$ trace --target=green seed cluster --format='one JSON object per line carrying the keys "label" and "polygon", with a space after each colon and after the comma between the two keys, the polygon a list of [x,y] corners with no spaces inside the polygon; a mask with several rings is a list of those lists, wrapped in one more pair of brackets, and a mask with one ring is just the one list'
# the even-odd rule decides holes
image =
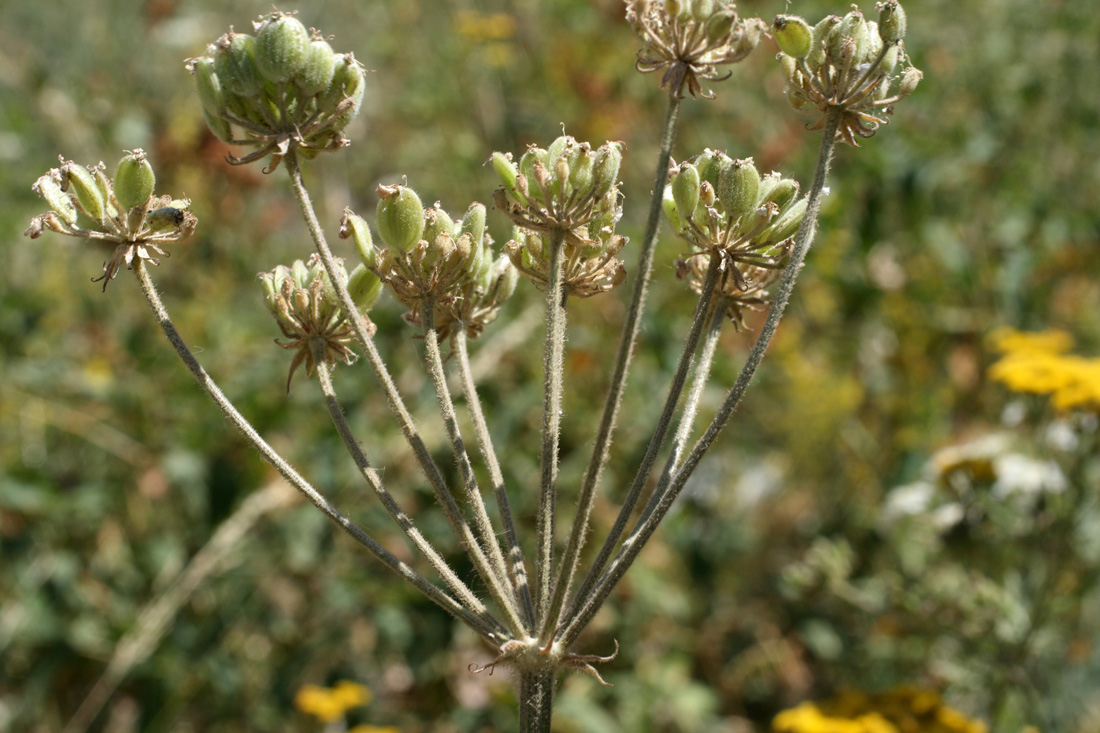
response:
{"label": "green seed cluster", "polygon": [[[843,17],[830,15],[812,27],[800,16],[778,15],[773,24],[773,33],[782,52],[779,58],[788,82],[788,100],[796,111],[811,114],[823,114],[836,107],[846,111],[837,137],[852,145],[858,145],[856,138],[869,138],[892,110],[891,105],[914,91],[923,76],[919,70],[907,64],[903,40],[907,26],[905,11],[897,0],[877,3],[879,21],[867,21],[857,7]],[[906,65],[899,73],[899,65]]]}
{"label": "green seed cluster", "polygon": [[59,168],[52,169],[38,179],[31,188],[49,204],[50,211],[33,219],[25,234],[35,239],[47,230],[112,245],[116,248],[100,279],[105,287],[117,274],[123,265],[130,266],[134,259],[143,259],[155,265],[159,262],[153,255],[166,256],[160,245],[180,241],[193,233],[197,220],[189,211],[190,201],[175,200],[170,196],[154,196],[155,174],[143,150],[137,149],[127,152],[117,165],[114,178],[108,178],[104,163],[86,167],[71,161],[62,160]]}
{"label": "green seed cluster", "polygon": [[715,288],[725,298],[730,316],[736,325],[743,326],[743,308],[766,304],[768,288],[786,262],[789,248],[805,214],[808,199],[799,196],[799,183],[775,172],[761,177],[752,159],[734,160],[722,152],[709,149],[674,168],[664,193],[663,208],[674,229],[692,245],[691,253],[677,262],[677,274],[697,292],[702,292],[713,257],[720,258],[722,267]]}
{"label": "green seed cluster", "polygon": [[486,206],[474,201],[458,222],[437,203],[425,209],[417,193],[408,186],[379,186],[376,225],[384,247],[375,247],[367,222],[350,210],[345,210],[339,236],[352,239],[363,264],[374,271],[408,309],[405,320],[416,327],[423,327],[425,309],[430,308],[434,327],[441,337],[447,337],[456,329],[463,329],[471,338],[479,335],[487,324],[495,320],[500,308],[515,290],[518,275],[507,254],[495,255],[486,227]]}
{"label": "green seed cluster", "polygon": [[[296,352],[289,371],[287,383],[288,391],[295,371],[305,364],[307,377],[312,374],[317,364],[313,350],[314,344],[322,344],[325,361],[331,364],[341,361],[351,365],[357,357],[349,346],[354,340],[354,333],[342,309],[334,285],[316,253],[307,263],[297,259],[290,267],[279,265],[272,271],[259,274],[266,305],[289,342],[276,342],[282,347]],[[357,308],[362,312],[369,310],[379,298],[381,291],[381,280],[364,265],[360,265],[349,275],[341,261],[336,260],[337,275],[346,286]]]}
{"label": "green seed cluster", "polygon": [[360,111],[365,87],[364,71],[351,53],[337,54],[316,30],[311,33],[294,17],[277,11],[254,23],[256,36],[231,30],[208,47],[206,55],[188,60],[188,68],[194,76],[207,123],[218,138],[227,143],[258,148],[256,152],[243,158],[230,158],[234,162],[250,162],[271,153],[281,157],[291,142],[306,152],[336,149],[348,143],[341,133]]}
{"label": "green seed cluster", "polygon": [[572,136],[561,136],[545,149],[531,146],[516,165],[510,154],[495,152],[490,161],[505,186],[495,192],[494,202],[497,208],[507,213],[516,225],[513,240],[505,245],[514,265],[524,275],[540,285],[546,285],[549,277],[549,244],[556,237],[560,237],[565,248],[563,282],[569,294],[585,297],[609,290],[623,280],[626,272],[615,256],[627,240],[614,232],[622,212],[617,180],[622,158],[622,143],[609,142],[594,151],[588,143],[576,141]]}

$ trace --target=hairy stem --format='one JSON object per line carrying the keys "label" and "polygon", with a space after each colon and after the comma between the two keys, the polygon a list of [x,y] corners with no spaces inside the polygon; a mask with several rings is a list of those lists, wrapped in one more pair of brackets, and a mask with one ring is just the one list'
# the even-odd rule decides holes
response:
{"label": "hairy stem", "polygon": [[788,303],[800,269],[814,237],[821,201],[836,140],[836,134],[843,109],[831,108],[826,116],[815,176],[808,197],[807,209],[796,236],[790,260],[785,268],[766,320],[738,377],[719,410],[680,468],[675,474],[659,504],[644,523],[640,523],[624,542],[614,561],[584,601],[584,605],[558,637],[566,647],[573,642],[599,609],[617,583],[630,566],[664,517],[688,479],[736,410],[769,345]]}
{"label": "hairy stem", "polygon": [[710,375],[710,371],[729,302],[725,296],[720,296],[712,309],[711,320],[695,369],[691,388],[685,402],[677,429],[673,439],[670,452],[657,485],[638,521],[643,524],[659,502],[677,468],[685,446],[693,428],[702,394]]}
{"label": "hairy stem", "polygon": [[508,575],[502,553],[477,484],[476,478],[460,432],[453,402],[444,371],[437,330],[434,325],[434,304],[426,301],[422,310],[424,330],[425,360],[434,385],[441,413],[463,484],[468,504],[473,507],[475,524],[491,565],[492,581],[489,585],[489,591],[506,616],[513,635],[520,638],[524,632],[524,626],[519,617],[519,608],[512,588],[508,581]]}
{"label": "hairy stem", "polygon": [[[593,450],[582,481],[577,503],[577,511],[571,544],[577,544],[573,554],[577,556],[586,538],[588,525],[600,477],[607,460],[628,373],[641,322],[661,219],[663,194],[667,181],[673,143],[675,139],[681,99],[670,94],[647,217],[629,309],[624,324],[600,423],[593,444]],[[574,573],[576,560],[574,558],[569,573]]]}
{"label": "hairy stem", "polygon": [[303,182],[295,147],[291,146],[284,160],[296,197],[317,251],[338,297],[338,301],[386,395],[388,403],[433,491],[456,535],[486,585],[491,587],[494,582],[493,573],[467,522],[418,431],[368,330],[366,319],[359,314],[343,280],[338,275],[335,261],[315,214],[311,200]]}
{"label": "hairy stem", "polygon": [[509,565],[509,576],[513,586],[520,599],[526,625],[533,630],[534,620],[534,607],[523,552],[519,542],[514,521],[505,487],[502,473],[476,388],[469,357],[465,330],[460,327],[452,338],[467,407],[474,425],[476,438],[489,472],[507,541]]}
{"label": "hairy stem", "polygon": [[413,585],[432,601],[470,626],[491,644],[498,645],[508,637],[484,629],[481,619],[456,600],[434,585],[392,554],[339,511],[292,467],[263,439],[225,396],[198,362],[176,329],[149,276],[143,261],[137,258],[132,268],[139,281],[143,293],[168,340],[201,387],[236,428],[270,465],[334,523],[391,569]]}
{"label": "hairy stem", "polygon": [[576,594],[568,616],[572,615],[585,601],[587,596],[597,581],[626,529],[635,507],[647,483],[670,425],[684,385],[688,377],[697,347],[709,315],[720,270],[724,267],[722,257],[712,255],[701,295],[698,301],[677,370],[673,378],[666,401],[637,472],[614,524]]}
{"label": "hairy stem", "polygon": [[519,733],[550,733],[551,723],[555,672],[521,672],[519,684]]}
{"label": "hairy stem", "polygon": [[565,298],[562,280],[562,269],[564,250],[564,232],[556,231],[551,234],[549,256],[549,277],[546,296],[546,327],[544,357],[544,393],[541,450],[541,475],[537,524],[536,607],[540,620],[545,618],[549,600],[555,528],[555,510],[562,395],[563,359],[566,324]]}
{"label": "hairy stem", "polygon": [[412,543],[428,561],[454,595],[475,614],[482,618],[488,630],[504,633],[506,629],[489,614],[486,608],[435,549],[423,536],[382,483],[377,471],[372,467],[348,424],[332,383],[330,367],[325,360],[324,345],[319,340],[313,344],[316,370],[326,405],[334,425],[344,444],[364,479],[379,498],[386,510],[405,533]]}

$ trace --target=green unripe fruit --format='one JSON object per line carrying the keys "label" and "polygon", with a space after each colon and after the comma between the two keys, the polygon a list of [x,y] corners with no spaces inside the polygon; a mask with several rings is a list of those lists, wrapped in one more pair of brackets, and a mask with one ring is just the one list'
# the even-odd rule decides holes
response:
{"label": "green unripe fruit", "polygon": [[148,213],[145,220],[146,225],[154,232],[160,232],[179,228],[185,220],[186,216],[185,207],[171,205],[158,208]]}
{"label": "green unripe fruit", "polygon": [[701,186],[700,175],[695,165],[686,162],[681,164],[675,177],[671,183],[672,196],[677,210],[681,218],[689,221],[699,202]]}
{"label": "green unripe fruit", "polygon": [[717,43],[728,36],[733,28],[734,22],[736,19],[736,14],[729,11],[722,11],[711,16],[706,25],[706,31],[707,39],[713,43]]}
{"label": "green unripe fruit", "polygon": [[716,188],[722,171],[732,163],[732,159],[724,152],[707,149],[693,161],[698,170],[701,182],[711,183],[712,188]]}
{"label": "green unripe fruit", "polygon": [[857,63],[863,59],[866,49],[868,37],[866,22],[861,12],[857,10],[851,10],[843,19],[830,35],[827,42],[827,49],[829,57],[838,60],[843,58],[849,38],[852,42],[851,52],[853,60]]}
{"label": "green unripe fruit", "polygon": [[575,148],[572,154],[568,154],[569,170],[569,185],[572,190],[582,196],[587,196],[592,192],[594,175],[595,154],[588,145],[580,145]]}
{"label": "green unripe fruit", "polygon": [[752,158],[735,160],[723,170],[717,190],[718,198],[731,221],[740,219],[755,209],[757,204],[761,179]]}
{"label": "green unripe fruit", "polygon": [[119,205],[125,210],[143,206],[149,199],[153,192],[155,184],[155,175],[142,149],[136,149],[120,160],[116,169],[114,181],[114,192]]}
{"label": "green unripe fruit", "polygon": [[348,208],[345,208],[339,232],[340,239],[351,238],[361,262],[367,267],[374,269],[377,265],[377,255],[373,244],[371,232],[366,222]]}
{"label": "green unripe fruit", "polygon": [[213,116],[220,116],[225,108],[225,97],[221,82],[214,69],[214,64],[212,60],[205,57],[190,60],[189,68],[195,79],[197,92],[203,108]]}
{"label": "green unripe fruit", "polygon": [[671,192],[671,187],[668,187],[662,200],[662,207],[665,214],[674,228],[678,233],[683,232],[686,228],[684,221],[677,210],[676,204]]}
{"label": "green unripe fruit", "polygon": [[486,223],[487,211],[485,205],[474,201],[469,207],[462,220],[460,230],[462,234],[468,234],[471,238],[473,245],[480,249],[484,238]]}
{"label": "green unripe fruit", "polygon": [[250,97],[259,94],[263,87],[264,80],[261,76],[257,66],[255,54],[255,38],[248,34],[230,32],[218,39],[214,56],[213,67],[224,89],[239,95]]}
{"label": "green unripe fruit", "polygon": [[769,191],[765,200],[775,203],[781,210],[796,198],[800,188],[798,183],[792,179],[782,178],[776,182],[774,187]]}
{"label": "green unripe fruit", "polygon": [[421,237],[432,246],[441,236],[453,240],[455,237],[455,225],[453,220],[440,206],[438,202],[434,206],[424,211],[424,228]]}
{"label": "green unripe fruit", "polygon": [[255,56],[257,68],[263,77],[274,83],[283,83],[289,81],[305,64],[307,51],[310,41],[308,32],[302,23],[292,16],[275,13],[259,28],[255,43]]}
{"label": "green unripe fruit", "polygon": [[821,20],[813,29],[811,48],[806,58],[806,62],[810,69],[815,71],[825,63],[828,41],[834,31],[841,22],[841,17],[834,15],[830,15]]}
{"label": "green unripe fruit", "polygon": [[377,210],[376,223],[383,242],[389,247],[401,253],[407,253],[421,240],[425,225],[424,209],[418,195],[410,188],[403,186],[380,186],[376,192],[380,199]]}
{"label": "green unripe fruit", "polygon": [[813,39],[813,32],[808,23],[802,17],[791,15],[777,15],[773,24],[773,34],[781,50],[787,55],[796,59],[805,57],[810,51]]}
{"label": "green unripe fruit", "polygon": [[80,208],[90,217],[97,221],[101,221],[105,218],[106,210],[106,201],[95,180],[92,173],[85,167],[70,161],[63,164],[61,169],[63,190],[68,189],[72,191]]}
{"label": "green unripe fruit", "polygon": [[382,289],[382,280],[365,266],[365,265],[361,264],[348,276],[347,287],[352,300],[359,309],[363,311],[368,310],[376,303],[380,296]]}
{"label": "green unripe fruit", "polygon": [[66,223],[70,225],[75,224],[77,219],[77,212],[71,198],[62,191],[60,184],[55,176],[56,170],[41,177],[33,184],[32,189],[47,202],[51,209]]}
{"label": "green unripe fruit", "polygon": [[549,158],[548,151],[540,148],[533,147],[529,147],[520,160],[518,170],[527,180],[529,185],[535,182],[535,163],[541,163],[545,166]]}
{"label": "green unripe fruit", "polygon": [[807,207],[807,199],[803,198],[788,207],[778,215],[771,226],[764,234],[765,241],[780,242],[796,234],[804,217]]}
{"label": "green unripe fruit", "polygon": [[495,299],[498,304],[509,298],[514,292],[518,283],[519,273],[507,256],[501,256],[493,263],[489,273],[489,281],[498,283],[495,295]]}
{"label": "green unripe fruit", "polygon": [[312,278],[309,269],[303,260],[295,260],[291,267],[291,272],[296,288],[303,289],[308,289],[312,282]]}
{"label": "green unripe fruit", "polygon": [[328,89],[333,81],[336,64],[336,56],[331,47],[327,42],[321,39],[313,39],[307,47],[305,62],[295,79],[296,83],[305,95],[318,94]]}
{"label": "green unripe fruit", "polygon": [[895,0],[888,0],[880,4],[879,34],[884,42],[888,44],[895,44],[904,38],[907,28],[907,16],[900,3]]}
{"label": "green unripe fruit", "polygon": [[618,176],[622,159],[622,142],[608,142],[601,146],[596,153],[593,174],[594,197],[599,198],[605,197],[618,182]]}
{"label": "green unripe fruit", "polygon": [[714,0],[690,0],[691,12],[692,16],[697,22],[704,23],[712,16],[715,10],[715,4]]}

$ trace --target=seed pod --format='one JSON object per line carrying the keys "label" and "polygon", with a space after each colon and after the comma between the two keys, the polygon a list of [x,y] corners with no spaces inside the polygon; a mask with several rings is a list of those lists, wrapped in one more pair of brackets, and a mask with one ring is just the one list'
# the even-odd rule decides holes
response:
{"label": "seed pod", "polygon": [[662,202],[662,207],[667,217],[675,230],[679,233],[685,232],[686,227],[685,222],[677,210],[676,203],[672,196],[671,187],[667,187]]}
{"label": "seed pod", "polygon": [[923,72],[915,67],[909,67],[904,72],[899,87],[899,95],[906,96],[912,93],[917,87],[923,76]]}
{"label": "seed pod", "polygon": [[147,214],[145,219],[145,223],[153,232],[161,232],[179,228],[184,223],[186,216],[185,209],[174,206],[167,206],[155,209]]}
{"label": "seed pod", "polygon": [[729,11],[721,11],[712,15],[706,23],[706,31],[707,39],[713,43],[717,43],[728,36],[732,30],[737,17],[736,13]]}
{"label": "seed pod", "polygon": [[476,247],[480,248],[483,240],[485,232],[487,211],[485,205],[474,201],[468,208],[461,222],[460,232],[469,235],[473,243]]}
{"label": "seed pod", "polygon": [[743,217],[756,208],[761,180],[752,158],[735,160],[723,170],[717,191],[718,197],[730,220],[734,221]]}
{"label": "seed pod", "polygon": [[866,22],[861,12],[857,8],[845,15],[842,21],[830,35],[828,41],[827,48],[829,56],[834,59],[841,59],[846,53],[845,47],[849,38],[853,42],[852,57],[857,63],[864,58],[868,37]]}
{"label": "seed pod", "polygon": [[884,43],[879,34],[877,21],[867,21],[867,42],[863,62],[868,64],[873,63],[878,59],[878,55],[883,49]]}
{"label": "seed pod", "polygon": [[715,4],[714,0],[689,0],[691,14],[695,21],[701,23],[705,23],[713,14],[715,10]]}
{"label": "seed pod", "polygon": [[61,220],[70,225],[76,224],[77,212],[71,198],[62,191],[59,181],[60,173],[54,168],[48,173],[42,176],[33,184],[32,189],[47,202],[51,210],[55,212]]}
{"label": "seed pod", "polygon": [[787,55],[796,59],[805,57],[810,51],[813,39],[813,32],[808,23],[802,17],[791,15],[777,15],[773,24],[773,34],[781,50]]}
{"label": "seed pod", "polygon": [[789,206],[777,216],[768,230],[762,235],[763,241],[780,242],[796,234],[804,217],[807,207],[807,199],[803,198]]}
{"label": "seed pod", "polygon": [[768,193],[765,201],[769,201],[774,203],[781,209],[788,205],[798,194],[800,188],[798,183],[792,179],[782,177]]}
{"label": "seed pod", "polygon": [[280,268],[286,269],[280,265],[272,272],[261,273],[257,276],[261,283],[265,303],[270,311],[274,314],[277,312],[277,298],[281,282],[277,282],[277,273]]}
{"label": "seed pod", "polygon": [[266,79],[275,83],[288,82],[305,65],[307,48],[310,42],[309,35],[303,24],[294,17],[275,12],[259,25],[255,43],[255,56],[257,68]]}
{"label": "seed pod", "polygon": [[79,165],[69,160],[62,165],[61,172],[62,179],[61,186],[62,190],[71,189],[78,205],[87,215],[98,222],[102,221],[105,217],[106,211],[106,202],[102,193],[96,183],[92,173],[85,167]]}
{"label": "seed pod", "polygon": [[425,228],[424,210],[418,195],[410,188],[403,186],[387,186],[379,185],[376,192],[380,199],[377,210],[376,221],[382,241],[389,247],[401,253],[407,253],[420,241]]}
{"label": "seed pod", "polygon": [[344,239],[351,238],[360,259],[366,267],[373,269],[377,266],[377,255],[373,246],[371,232],[366,222],[348,208],[345,208],[339,231],[339,237]]}
{"label": "seed pod", "polygon": [[568,183],[571,190],[581,196],[587,196],[593,192],[595,154],[588,144],[577,145],[572,154],[568,155],[569,169],[569,178]]}
{"label": "seed pod", "polygon": [[311,284],[313,279],[309,269],[303,260],[295,260],[291,267],[291,274],[296,288],[301,289],[308,289]]}
{"label": "seed pod", "polygon": [[758,207],[768,200],[772,191],[781,180],[781,175],[775,172],[771,172],[762,177],[758,191],[758,200],[756,204]]}
{"label": "seed pod", "polygon": [[685,220],[690,220],[699,203],[701,187],[699,171],[693,163],[685,162],[679,168],[671,183],[671,192],[677,210],[681,218]]}
{"label": "seed pod", "polygon": [[519,174],[523,175],[529,182],[535,181],[534,169],[536,163],[541,163],[545,166],[549,158],[548,151],[534,146],[530,146],[520,159],[518,170]]}
{"label": "seed pod", "polygon": [[217,40],[213,63],[213,68],[224,90],[247,97],[257,96],[263,88],[264,80],[257,67],[255,52],[255,38],[247,34],[230,31]]}
{"label": "seed pod", "polygon": [[594,197],[599,198],[605,197],[618,182],[618,176],[622,159],[622,142],[607,142],[597,150],[593,173],[594,185]]}
{"label": "seed pod", "polygon": [[307,47],[305,62],[299,71],[295,81],[298,87],[308,96],[321,93],[329,88],[332,83],[336,64],[335,55],[330,45],[322,39],[314,38]]}
{"label": "seed pod", "polygon": [[382,289],[382,280],[365,266],[361,264],[348,276],[347,287],[352,300],[361,311],[369,310],[379,299]]}
{"label": "seed pod", "polygon": [[332,83],[330,89],[343,88],[339,103],[346,106],[346,110],[340,113],[338,117],[339,122],[333,127],[337,131],[344,129],[360,112],[365,93],[365,73],[352,54],[344,54],[344,63],[335,67]]}
{"label": "seed pod", "polygon": [[431,245],[441,236],[453,240],[455,236],[455,225],[453,220],[441,207],[438,201],[433,207],[424,210],[424,228],[421,237]]}
{"label": "seed pod", "polygon": [[119,161],[116,169],[114,181],[114,192],[117,200],[122,209],[126,210],[142,206],[149,200],[153,192],[155,184],[155,175],[142,149],[135,149]]}
{"label": "seed pod", "polygon": [[880,15],[879,22],[879,33],[883,41],[888,44],[895,44],[904,38],[907,28],[907,17],[903,8],[897,0],[888,0],[879,4]]}
{"label": "seed pod", "polygon": [[806,58],[806,62],[810,69],[815,71],[825,63],[828,39],[841,22],[841,17],[834,15],[828,15],[814,26],[811,48]]}
{"label": "seed pod", "polygon": [[519,274],[509,258],[503,255],[493,262],[489,274],[489,281],[497,284],[494,300],[498,304],[508,299],[514,292],[518,283]]}

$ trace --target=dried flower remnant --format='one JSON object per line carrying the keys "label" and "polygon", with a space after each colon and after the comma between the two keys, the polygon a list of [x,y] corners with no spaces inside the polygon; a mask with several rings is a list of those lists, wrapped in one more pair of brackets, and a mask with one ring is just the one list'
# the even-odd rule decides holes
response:
{"label": "dried flower remnant", "polygon": [[737,328],[744,328],[744,309],[757,310],[769,302],[767,288],[777,280],[786,262],[791,244],[806,210],[807,200],[799,197],[799,183],[774,172],[761,177],[751,159],[735,160],[721,152],[708,149],[694,158],[672,168],[662,204],[673,228],[691,245],[691,252],[676,262],[676,274],[696,292],[701,294],[713,256],[721,259],[716,289],[724,298],[728,316]]}
{"label": "dried flower remnant", "polygon": [[[341,309],[333,286],[317,255],[312,255],[308,263],[298,260],[290,267],[279,265],[273,271],[259,274],[267,306],[289,342],[275,341],[282,348],[296,352],[289,368],[287,386],[288,392],[294,374],[301,365],[305,365],[307,377],[311,376],[316,366],[316,354],[321,352],[326,363],[344,362],[351,365],[357,357],[350,347],[355,339],[352,327]],[[338,260],[338,269],[359,311],[366,312],[377,300],[381,291],[381,281],[362,264],[349,275]],[[373,332],[374,326],[363,316]]]}
{"label": "dried flower remnant", "polygon": [[923,75],[920,70],[912,66],[904,52],[906,22],[905,9],[895,0],[877,3],[879,21],[867,21],[856,5],[845,17],[828,16],[813,27],[800,17],[791,15],[778,15],[773,24],[773,32],[781,51],[779,59],[788,83],[788,100],[793,108],[801,113],[820,116],[810,129],[823,128],[828,111],[838,109],[843,111],[836,139],[858,147],[858,138],[870,138],[881,125],[887,124],[895,103],[915,91]]}
{"label": "dried flower remnant", "polygon": [[768,28],[765,22],[757,18],[742,20],[737,16],[734,3],[721,0],[627,0],[626,18],[642,41],[635,68],[644,73],[663,71],[661,86],[677,99],[682,98],[684,86],[693,97],[713,98],[713,92],[703,90],[700,81],[722,81],[732,74],[718,67],[742,61],[756,47]]}
{"label": "dried flower remnant", "polygon": [[193,74],[208,125],[217,137],[226,143],[254,148],[254,152],[242,157],[227,156],[232,164],[244,164],[272,155],[268,171],[274,170],[293,144],[307,158],[325,150],[337,150],[350,142],[341,134],[361,108],[365,86],[364,71],[351,53],[336,54],[317,29],[310,32],[293,16],[276,11],[254,22],[255,36],[230,30],[207,48],[206,55],[187,60],[187,69]]}
{"label": "dried flower remnant", "polygon": [[495,152],[490,161],[505,185],[493,196],[496,208],[506,213],[516,226],[511,240],[504,247],[519,272],[540,286],[547,286],[549,277],[550,242],[560,236],[564,247],[562,281],[565,294],[585,298],[609,290],[625,280],[625,267],[615,256],[627,242],[626,238],[615,233],[615,226],[623,213],[617,179],[622,156],[622,143],[607,142],[594,152],[588,143],[579,142],[570,136],[561,136],[545,150],[531,145],[516,166],[510,154]]}
{"label": "dried flower remnant", "polygon": [[129,269],[135,260],[144,260],[153,265],[159,264],[157,257],[169,256],[161,247],[190,237],[197,225],[197,219],[189,210],[190,200],[154,195],[155,175],[143,150],[130,151],[120,160],[113,180],[106,176],[104,163],[88,167],[62,159],[60,167],[52,169],[38,179],[32,188],[49,203],[50,211],[33,219],[24,234],[33,239],[48,231],[105,243],[113,247],[112,255],[103,268],[103,274],[93,281],[103,281],[103,290],[124,265]]}

